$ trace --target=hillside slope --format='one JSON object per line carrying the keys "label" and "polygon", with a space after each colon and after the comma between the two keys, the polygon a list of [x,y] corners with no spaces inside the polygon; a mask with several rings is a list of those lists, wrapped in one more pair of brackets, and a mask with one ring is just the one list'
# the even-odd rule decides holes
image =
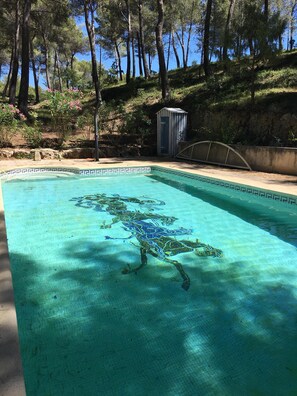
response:
{"label": "hillside slope", "polygon": [[[156,75],[147,81],[142,78],[136,78],[127,85],[122,82],[104,88],[102,92],[104,103],[100,111],[100,148],[102,156],[156,155],[156,113],[163,107],[180,107],[188,112],[188,140],[216,140],[226,143],[267,146],[297,147],[297,50],[280,54],[266,64],[259,64],[254,74],[254,82],[251,78],[252,74],[247,65],[242,63],[232,62],[226,72],[220,64],[212,64],[213,75],[206,82],[201,66],[194,66],[187,69],[178,69],[169,72],[171,99],[168,103],[162,103],[158,77]],[[52,119],[48,101],[44,100],[37,105],[31,105],[29,110],[37,115],[37,123],[26,129],[11,133],[11,139],[6,139],[1,147],[11,147],[32,148],[36,147],[55,148],[94,148],[93,127],[94,93],[86,92],[83,101],[83,109],[68,124],[68,130],[62,140],[60,124]],[[251,89],[253,81],[255,89],[255,101],[251,101]],[[85,155],[90,156],[90,149]]]}
{"label": "hillside slope", "polygon": [[[127,122],[126,117],[130,118],[131,134],[137,133],[137,128],[140,128],[139,134],[143,134],[147,143],[155,141],[154,133],[156,129],[156,112],[165,105],[169,107],[180,107],[189,112],[189,139],[203,139],[218,140],[228,143],[236,143],[261,145],[297,146],[297,50],[289,53],[282,53],[265,65],[259,65],[256,71],[255,86],[256,91],[254,104],[251,100],[251,74],[245,65],[233,63],[227,74],[218,63],[213,65],[214,72],[211,78],[206,82],[200,67],[196,66],[186,69],[180,69],[169,72],[171,91],[171,101],[165,104],[161,102],[157,76],[148,81],[139,78],[131,82],[129,86],[124,85],[103,89],[103,97],[108,108],[112,109],[113,119],[119,118],[117,124],[118,132],[123,134],[128,133],[126,126]],[[148,117],[151,123],[147,125],[138,125],[142,116]],[[103,124],[103,132],[113,132],[109,122]],[[124,131],[120,132],[124,123]]]}

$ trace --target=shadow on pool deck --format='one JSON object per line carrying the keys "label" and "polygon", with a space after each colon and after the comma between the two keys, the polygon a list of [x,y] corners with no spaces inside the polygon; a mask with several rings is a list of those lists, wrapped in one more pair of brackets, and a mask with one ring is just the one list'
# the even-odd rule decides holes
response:
{"label": "shadow on pool deck", "polygon": [[194,281],[189,292],[183,291],[173,277],[165,276],[171,269],[163,265],[149,265],[136,275],[121,275],[121,269],[124,264],[119,254],[113,254],[110,271],[100,272],[99,262],[107,253],[104,244],[89,244],[82,249],[82,242],[77,241],[66,246],[63,253],[70,263],[78,257],[86,264],[83,268],[60,270],[46,276],[42,287],[36,288],[41,279],[40,266],[29,257],[12,255],[13,264],[20,262],[30,270],[24,271],[20,284],[24,289],[20,291],[24,312],[30,307],[31,329],[27,328],[22,336],[27,355],[25,373],[32,382],[28,383],[28,396],[47,393],[65,395],[77,394],[86,395],[133,395],[137,394],[162,395],[203,395],[207,394],[236,395],[243,392],[248,395],[259,394],[294,395],[297,390],[296,298],[291,286],[272,282],[262,283],[253,290],[247,289],[246,279],[239,274],[244,262],[230,263],[230,269],[209,271],[199,260],[196,267],[188,268]]}

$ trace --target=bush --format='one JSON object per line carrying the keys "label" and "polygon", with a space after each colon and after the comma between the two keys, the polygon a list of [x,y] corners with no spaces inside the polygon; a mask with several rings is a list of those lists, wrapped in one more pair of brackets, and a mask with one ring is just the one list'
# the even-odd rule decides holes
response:
{"label": "bush", "polygon": [[41,146],[42,138],[42,134],[38,126],[26,126],[28,125],[24,126],[23,132],[22,134],[28,146],[32,148],[36,148]]}
{"label": "bush", "polygon": [[12,136],[17,129],[17,128],[26,118],[18,109],[11,104],[3,104],[0,108],[0,147],[6,147],[10,145],[10,141]]}
{"label": "bush", "polygon": [[59,136],[59,143],[61,147],[65,141],[68,137],[71,129],[71,122],[74,116],[75,116],[82,110],[81,99],[83,95],[79,90],[70,89],[64,92],[49,90],[47,92],[47,97],[49,105],[51,115],[52,119],[52,125],[55,130]]}
{"label": "bush", "polygon": [[151,126],[152,122],[148,115],[146,114],[144,110],[140,109],[138,109],[133,112],[129,113],[126,114],[124,118],[124,123],[122,128],[123,132],[128,134],[135,133],[139,136],[140,144],[143,144],[144,142],[145,137],[149,135],[151,132]]}

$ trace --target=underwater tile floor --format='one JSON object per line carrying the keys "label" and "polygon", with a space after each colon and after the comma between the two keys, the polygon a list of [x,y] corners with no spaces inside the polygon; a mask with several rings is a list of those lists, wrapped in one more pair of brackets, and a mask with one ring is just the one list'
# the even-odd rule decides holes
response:
{"label": "underwater tile floor", "polygon": [[[67,168],[72,167],[79,169],[85,169],[138,166],[151,166],[156,165],[171,169],[177,169],[204,176],[220,179],[288,194],[297,195],[297,176],[282,175],[258,172],[252,172],[222,168],[194,163],[177,162],[165,159],[154,158],[140,159],[142,160],[109,158],[110,159],[103,159],[98,162],[91,160],[44,160],[37,162],[30,160],[6,160],[0,161],[0,171],[3,171],[25,167],[63,167]],[[17,327],[9,262],[3,211],[2,193],[0,195],[0,283],[1,287],[0,292],[0,396],[20,396],[25,395],[25,391],[18,342]]]}

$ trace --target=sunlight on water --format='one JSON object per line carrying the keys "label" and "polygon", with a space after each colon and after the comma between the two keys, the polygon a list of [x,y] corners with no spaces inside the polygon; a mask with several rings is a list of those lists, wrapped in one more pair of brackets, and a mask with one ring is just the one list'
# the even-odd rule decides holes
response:
{"label": "sunlight on water", "polygon": [[232,395],[297,395],[297,287],[297,211],[295,207],[195,182],[189,185],[182,178],[156,172],[149,176],[132,176],[80,178],[72,177],[7,182],[3,184],[5,213],[27,395]]}

